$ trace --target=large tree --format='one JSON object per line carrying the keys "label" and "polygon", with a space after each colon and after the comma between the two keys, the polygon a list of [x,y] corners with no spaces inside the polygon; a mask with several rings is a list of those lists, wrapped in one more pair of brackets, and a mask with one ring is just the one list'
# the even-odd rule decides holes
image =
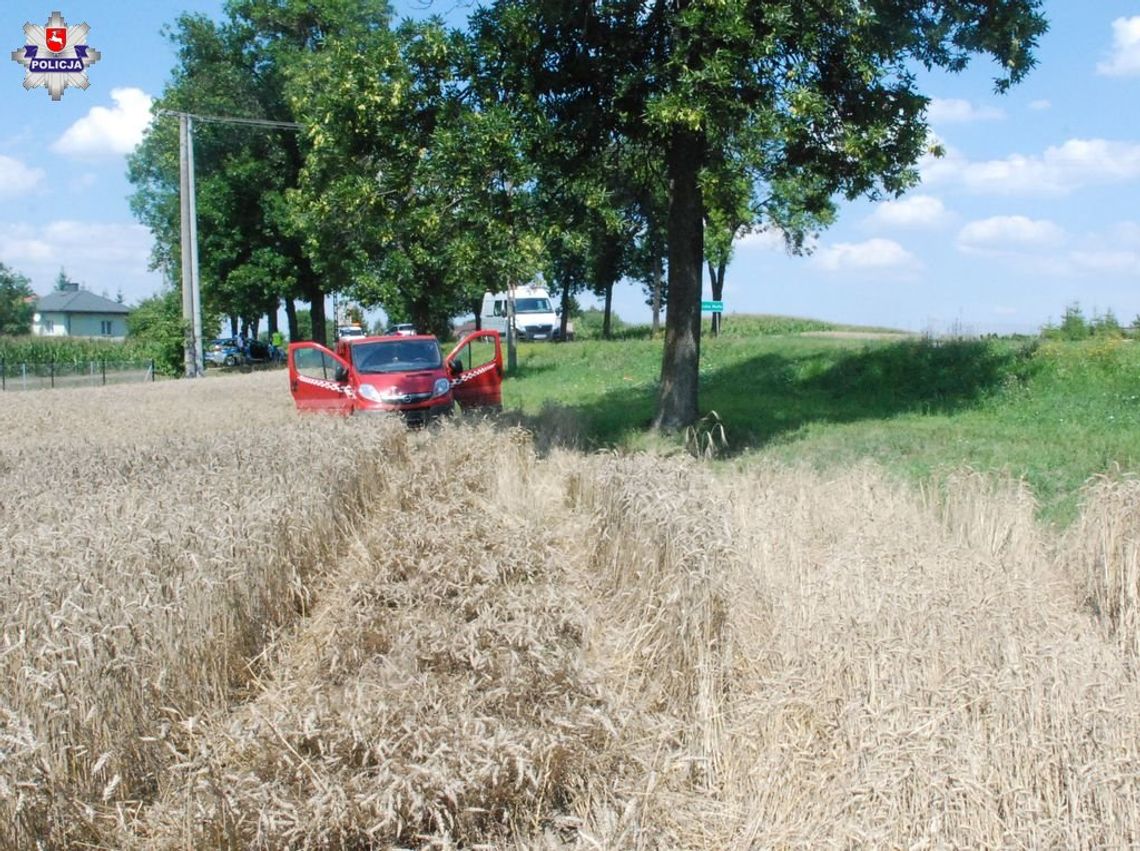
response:
{"label": "large tree", "polygon": [[[277,131],[200,121],[194,124],[196,199],[203,302],[207,313],[228,313],[236,323],[276,309],[276,296],[285,292],[287,278],[258,274],[255,258],[261,249],[281,243],[281,233],[271,218],[272,198],[289,179],[288,154]],[[182,15],[168,32],[180,59],[170,82],[156,103],[156,109],[245,118],[281,118],[270,84],[256,75],[242,29],[230,22],[218,23],[200,15]],[[176,118],[159,118],[129,161],[129,175],[136,188],[132,201],[134,212],[156,234],[153,263],[175,278],[180,265],[179,148]]]}
{"label": "large tree", "polygon": [[611,335],[613,288],[628,271],[634,237],[643,226],[639,208],[631,192],[627,159],[617,147],[596,158],[591,167],[572,175],[563,175],[554,170],[557,162],[540,143],[527,154],[546,164],[537,166],[537,211],[546,234],[547,276],[563,300],[563,333],[567,322],[566,312],[571,296],[577,291],[587,287],[603,300],[603,338]]}
{"label": "large tree", "polygon": [[0,335],[25,335],[30,333],[36,304],[36,297],[27,278],[0,263]]}
{"label": "large tree", "polygon": [[667,225],[669,302],[656,425],[664,430],[684,427],[698,418],[701,285],[707,205],[702,186],[708,169],[740,157],[778,210],[794,205],[806,188],[809,206],[822,197],[897,194],[916,183],[915,163],[927,147],[926,99],[918,89],[914,70],[921,67],[960,71],[975,54],[987,54],[997,61],[996,89],[1005,90],[1033,65],[1033,47],[1046,26],[1036,0],[594,0],[499,0],[475,17],[475,25],[505,85],[542,109],[552,129],[578,146],[562,167],[571,170],[619,139],[643,145],[664,163],[669,190]]}
{"label": "large tree", "polygon": [[[269,315],[272,327],[280,300],[298,297],[311,303],[314,336],[324,341],[324,295],[344,285],[344,280],[319,273],[306,250],[285,196],[297,183],[305,155],[298,134],[282,128],[197,120],[194,134],[200,264],[204,305],[209,310],[226,313],[246,327],[255,325],[259,315]],[[387,2],[328,0],[300,3],[289,0],[229,0],[222,22],[191,14],[181,15],[167,34],[177,49],[178,61],[168,85],[156,103],[156,109],[230,118],[293,122],[295,117],[284,91],[288,71],[309,55],[321,51],[330,38],[388,27],[389,13]],[[154,264],[173,274],[179,267],[179,174],[177,121],[170,117],[156,121],[141,146],[131,158],[129,176],[137,188],[131,202],[135,213],[156,235]],[[298,333],[291,309],[291,337]]]}
{"label": "large tree", "polygon": [[521,152],[515,115],[492,97],[487,99],[472,74],[470,43],[462,33],[449,30],[437,19],[405,23],[393,31],[374,31],[349,40],[332,38],[323,52],[296,66],[289,89],[296,112],[305,123],[310,151],[299,190],[291,194],[295,218],[308,237],[307,248],[322,269],[342,269],[349,278],[348,295],[367,306],[381,306],[393,320],[412,322],[423,330],[446,334],[450,318],[469,309],[485,290],[498,291],[529,278],[537,268],[541,242],[532,223],[529,167]]}

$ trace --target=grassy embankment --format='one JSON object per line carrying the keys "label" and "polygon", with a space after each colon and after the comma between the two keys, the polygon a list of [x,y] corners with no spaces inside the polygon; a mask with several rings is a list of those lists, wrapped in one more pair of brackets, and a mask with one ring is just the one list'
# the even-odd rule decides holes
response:
{"label": "grassy embankment", "polygon": [[[916,337],[821,337],[795,333],[823,330],[822,323],[758,317],[728,317],[724,335],[702,339],[701,407],[719,413],[729,443],[725,455],[745,463],[757,458],[805,461],[818,468],[842,467],[867,457],[912,480],[964,466],[1024,479],[1031,487],[1045,520],[1067,524],[1075,515],[1080,488],[1091,475],[1136,469],[1140,459],[1140,344],[1124,339],[1073,343],[1002,340],[950,340],[936,343]],[[552,424],[584,447],[618,446],[641,449],[651,442],[643,430],[653,415],[662,343],[636,330],[615,341],[589,340],[563,346],[527,344],[520,347],[519,374],[504,384],[504,405]]]}

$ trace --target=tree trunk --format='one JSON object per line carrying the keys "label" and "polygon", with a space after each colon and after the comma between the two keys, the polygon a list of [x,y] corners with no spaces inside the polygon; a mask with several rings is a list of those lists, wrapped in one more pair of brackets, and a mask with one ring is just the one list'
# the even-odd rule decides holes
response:
{"label": "tree trunk", "polygon": [[567,333],[570,309],[570,284],[568,280],[563,282],[561,297],[561,308],[559,318],[560,322],[559,337],[559,342],[564,342],[568,340]]}
{"label": "tree trunk", "polygon": [[[708,264],[713,301],[722,301],[727,262],[722,260],[715,268],[712,263]],[[718,336],[721,328],[721,312],[713,312],[710,328],[713,337]]]}
{"label": "tree trunk", "polygon": [[266,313],[267,325],[267,330],[271,340],[275,334],[279,332],[278,311],[278,302],[275,298],[272,308]]}
{"label": "tree trunk", "polygon": [[423,334],[433,334],[440,340],[447,340],[451,334],[450,322],[448,316],[440,314],[439,309],[434,303],[430,293],[444,292],[445,288],[442,280],[433,275],[426,278],[424,291],[412,298],[407,307],[409,318],[417,332]]}
{"label": "tree trunk", "polygon": [[285,307],[289,340],[293,342],[299,341],[299,332],[297,320],[296,306],[293,298],[290,297],[285,299]]}
{"label": "tree trunk", "polygon": [[655,255],[652,264],[653,283],[652,300],[652,323],[651,328],[653,337],[656,338],[660,330],[660,318],[662,303],[662,281],[664,273],[662,266],[660,255]]}
{"label": "tree trunk", "polygon": [[473,299],[471,303],[475,319],[475,331],[482,331],[482,319],[481,315],[482,305],[482,297],[477,299]]}
{"label": "tree trunk", "polygon": [[611,321],[612,309],[613,282],[611,279],[605,287],[603,324],[602,334],[603,338],[607,340],[611,339],[612,329]]}
{"label": "tree trunk", "polygon": [[669,307],[667,314],[658,408],[654,427],[664,431],[680,430],[694,423],[699,416],[698,399],[702,269],[704,260],[703,241],[703,202],[699,181],[703,155],[703,140],[698,130],[676,129],[673,133],[667,154],[667,164],[671,188],[668,215],[668,271]]}
{"label": "tree trunk", "polygon": [[312,334],[313,340],[321,345],[327,345],[325,294],[323,290],[314,285],[308,292],[310,299],[310,312],[312,323]]}

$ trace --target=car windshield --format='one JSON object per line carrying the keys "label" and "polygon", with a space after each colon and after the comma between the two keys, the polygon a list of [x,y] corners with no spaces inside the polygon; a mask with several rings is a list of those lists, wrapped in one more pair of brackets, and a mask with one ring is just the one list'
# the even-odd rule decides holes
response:
{"label": "car windshield", "polygon": [[516,298],[515,303],[515,307],[516,313],[550,313],[552,310],[549,299],[540,297],[536,298],[531,298]]}
{"label": "car windshield", "polygon": [[388,340],[357,344],[352,347],[352,360],[357,370],[362,373],[385,373],[418,370],[436,369],[442,366],[442,356],[438,342],[433,339],[423,340]]}

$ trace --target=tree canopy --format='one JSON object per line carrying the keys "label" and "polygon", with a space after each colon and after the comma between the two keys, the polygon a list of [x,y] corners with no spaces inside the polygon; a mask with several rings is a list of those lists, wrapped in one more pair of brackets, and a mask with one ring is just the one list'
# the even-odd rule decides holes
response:
{"label": "tree canopy", "polygon": [[637,144],[665,166],[669,189],[666,227],[669,305],[656,425],[673,430],[697,419],[701,284],[706,220],[727,228],[717,217],[741,206],[736,192],[725,205],[718,191],[730,186],[747,188],[758,225],[781,227],[795,245],[803,225],[827,223],[833,197],[897,195],[916,182],[915,163],[927,147],[926,99],[916,86],[917,67],[963,70],[974,55],[987,54],[998,62],[997,90],[1018,81],[1034,63],[1033,48],[1045,25],[1037,0],[946,0],[934,4],[897,0],[719,0],[600,0],[584,4],[573,0],[498,0],[475,16],[474,25],[504,88],[545,115],[550,132],[560,135],[573,152],[560,165],[573,172],[612,144]]}
{"label": "tree canopy", "polygon": [[0,335],[16,336],[30,334],[36,304],[36,297],[28,279],[0,262]]}
{"label": "tree canopy", "polygon": [[[285,130],[203,120],[193,125],[200,262],[204,305],[208,312],[223,313],[251,322],[264,313],[275,318],[279,300],[300,297],[313,306],[315,335],[323,339],[325,293],[342,287],[345,281],[318,274],[285,195],[297,186],[305,155],[296,133]],[[285,93],[288,70],[301,63],[305,55],[321,51],[330,37],[388,27],[387,3],[326,0],[301,4],[286,0],[230,0],[221,23],[199,14],[182,14],[166,33],[177,49],[178,63],[154,109],[207,116],[292,122],[295,117]],[[157,119],[129,162],[129,178],[136,187],[131,206],[137,217],[151,228],[156,240],[153,262],[173,280],[180,263],[179,150],[175,119]]]}
{"label": "tree canopy", "polygon": [[413,322],[419,328],[445,334],[452,317],[467,310],[487,290],[500,291],[506,282],[528,280],[538,266],[541,244],[531,222],[530,164],[523,158],[516,117],[484,92],[473,72],[472,45],[465,36],[436,20],[405,22],[393,31],[375,30],[355,39],[337,39],[296,67],[289,90],[296,113],[305,124],[310,150],[298,189],[290,199],[308,237],[307,248],[322,269],[346,269],[349,296],[368,306],[382,306],[393,320]]}

